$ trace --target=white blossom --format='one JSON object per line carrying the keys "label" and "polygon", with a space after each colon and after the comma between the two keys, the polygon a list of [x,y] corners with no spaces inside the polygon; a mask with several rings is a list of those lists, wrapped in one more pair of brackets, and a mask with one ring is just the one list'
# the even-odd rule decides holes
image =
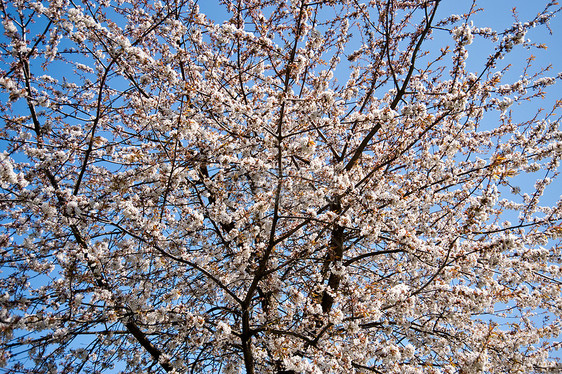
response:
{"label": "white blossom", "polygon": [[472,44],[474,37],[472,33],[472,28],[473,28],[472,24],[463,24],[462,26],[458,26],[452,30],[453,38],[461,45],[468,45]]}
{"label": "white blossom", "polygon": [[18,179],[17,175],[13,169],[13,164],[11,159],[6,152],[0,153],[0,188],[7,188],[11,185],[17,183]]}

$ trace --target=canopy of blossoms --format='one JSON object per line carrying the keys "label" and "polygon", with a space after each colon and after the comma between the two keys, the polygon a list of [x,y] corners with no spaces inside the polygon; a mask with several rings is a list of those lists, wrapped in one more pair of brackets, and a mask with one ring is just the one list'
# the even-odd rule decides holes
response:
{"label": "canopy of blossoms", "polygon": [[479,5],[474,3],[456,15],[444,14],[439,0],[308,0],[225,0],[218,3],[225,21],[213,21],[194,0],[2,1],[0,7],[3,35],[0,42],[0,373],[521,373],[558,372],[562,273],[561,267],[562,205],[556,186],[562,147],[560,102],[549,96],[562,76],[535,61],[533,54],[549,56],[542,41],[531,39],[534,31],[547,30],[560,8],[545,1],[537,14],[517,14],[509,28],[499,30],[478,23]]}

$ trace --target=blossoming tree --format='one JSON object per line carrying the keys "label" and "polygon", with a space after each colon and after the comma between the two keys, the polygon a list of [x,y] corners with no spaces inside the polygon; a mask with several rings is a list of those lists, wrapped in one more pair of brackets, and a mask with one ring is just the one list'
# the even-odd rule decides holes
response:
{"label": "blossoming tree", "polygon": [[561,77],[533,61],[532,53],[546,53],[540,40],[529,39],[533,30],[546,29],[559,8],[553,1],[537,14],[514,14],[512,25],[503,31],[478,25],[479,5],[469,2],[460,15],[443,14],[439,0],[303,1],[223,0],[224,22],[214,22],[200,11],[196,1],[1,1],[3,35],[1,40],[0,269],[0,361],[3,373],[166,373],[505,373],[558,372],[556,356],[562,311],[561,271],[562,202],[549,195],[549,184],[555,183],[562,150],[562,133],[559,129],[560,102],[548,100],[548,89]]}

